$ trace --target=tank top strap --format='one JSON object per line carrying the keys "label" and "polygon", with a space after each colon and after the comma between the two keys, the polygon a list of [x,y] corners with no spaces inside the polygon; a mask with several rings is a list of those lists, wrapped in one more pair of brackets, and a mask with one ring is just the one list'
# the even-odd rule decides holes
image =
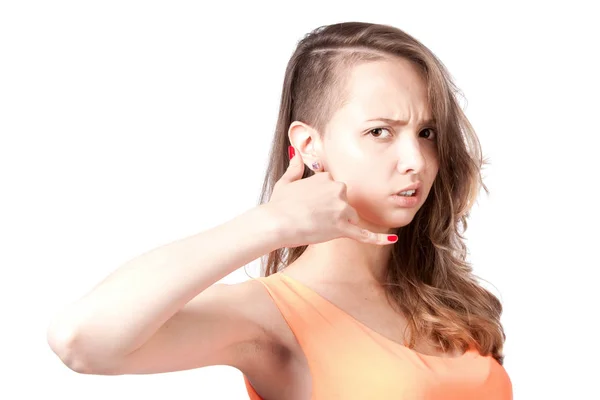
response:
{"label": "tank top strap", "polygon": [[293,328],[299,329],[303,329],[316,326],[324,323],[328,324],[328,317],[322,303],[322,299],[318,298],[311,292],[307,290],[280,272],[265,277],[255,278],[263,284],[288,324],[293,325]]}
{"label": "tank top strap", "polygon": [[311,359],[317,359],[316,355],[340,345],[349,332],[347,329],[349,321],[336,309],[323,298],[316,293],[281,272],[278,272],[266,277],[253,278],[263,284],[310,362]]}

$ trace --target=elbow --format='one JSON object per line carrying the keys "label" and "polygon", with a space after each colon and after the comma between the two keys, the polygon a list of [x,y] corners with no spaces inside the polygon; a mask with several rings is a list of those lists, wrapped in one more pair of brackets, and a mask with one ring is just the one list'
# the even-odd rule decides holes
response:
{"label": "elbow", "polygon": [[74,332],[71,330],[65,329],[54,323],[47,329],[47,342],[50,348],[63,364],[75,372],[83,374],[87,374],[91,372],[82,361],[81,358],[76,356],[76,352],[74,350]]}
{"label": "elbow", "polygon": [[96,363],[92,362],[79,351],[73,347],[72,343],[66,342],[61,343],[57,342],[52,342],[50,346],[52,350],[64,365],[76,373],[90,375],[121,375],[114,368],[110,367],[105,363]]}
{"label": "elbow", "polygon": [[65,365],[71,370],[80,374],[99,375],[121,375],[115,363],[108,359],[103,357],[99,358],[98,354],[92,355],[88,350],[94,348],[93,344],[89,344],[82,343],[82,335],[71,325],[59,322],[59,320],[54,320],[47,329],[47,342],[51,349],[61,361]]}
{"label": "elbow", "polygon": [[82,360],[72,348],[70,342],[60,342],[55,338],[50,338],[48,342],[52,351],[53,351],[63,364],[73,371],[82,374],[93,374],[87,363]]}
{"label": "elbow", "polygon": [[63,364],[73,371],[82,374],[100,374],[95,371],[95,368],[91,368],[91,364],[85,360],[82,352],[77,349],[76,331],[59,324],[54,320],[47,329],[46,339],[50,348]]}

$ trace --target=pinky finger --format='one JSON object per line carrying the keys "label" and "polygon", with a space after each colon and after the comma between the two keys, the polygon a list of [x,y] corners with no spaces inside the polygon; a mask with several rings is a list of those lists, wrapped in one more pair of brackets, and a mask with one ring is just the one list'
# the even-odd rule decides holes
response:
{"label": "pinky finger", "polygon": [[365,243],[378,244],[383,245],[395,243],[397,240],[397,236],[393,234],[374,233],[366,229],[361,228],[355,225],[349,224],[348,227],[348,231],[347,235],[352,238],[358,241]]}
{"label": "pinky finger", "polygon": [[369,235],[370,238],[374,238],[373,239],[369,241],[375,244],[385,245],[395,243],[398,239],[397,235],[393,234],[379,233],[375,233],[368,231],[367,231]]}

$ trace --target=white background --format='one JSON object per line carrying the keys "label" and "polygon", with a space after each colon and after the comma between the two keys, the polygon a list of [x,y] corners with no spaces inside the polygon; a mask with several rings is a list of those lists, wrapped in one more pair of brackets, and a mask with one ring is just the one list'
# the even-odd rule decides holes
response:
{"label": "white background", "polygon": [[[592,7],[572,0],[559,6],[544,2],[500,3],[401,1],[366,1],[356,6],[343,2],[222,3],[155,1],[3,1],[0,6],[0,194],[1,332],[2,356],[0,398],[126,399],[130,398],[247,399],[241,373],[227,366],[156,375],[97,376],[76,374],[61,363],[46,343],[46,328],[53,314],[85,293],[122,263],[156,246],[208,229],[256,205],[277,113],[285,65],[302,35],[320,25],[351,20],[392,24],[408,32],[428,46],[447,66],[465,96],[464,108],[480,137],[484,153],[491,163],[483,172],[491,196],[482,192],[466,234],[474,270],[504,302],[503,323],[507,334],[505,367],[510,374],[516,399],[598,399],[598,310],[598,150],[599,28]],[[236,282],[248,279],[242,268],[223,281]],[[246,269],[257,277],[258,259]]]}

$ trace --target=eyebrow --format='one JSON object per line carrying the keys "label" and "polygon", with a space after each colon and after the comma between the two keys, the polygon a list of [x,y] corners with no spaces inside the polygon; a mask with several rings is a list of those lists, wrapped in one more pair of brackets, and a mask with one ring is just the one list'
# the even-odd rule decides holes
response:
{"label": "eyebrow", "polygon": [[[397,120],[386,118],[381,117],[379,118],[375,118],[367,120],[366,122],[377,121],[382,121],[388,124],[393,125],[406,125],[408,121],[401,120]],[[430,118],[425,120],[421,121],[421,125],[435,125],[436,121],[435,122],[435,118]]]}

